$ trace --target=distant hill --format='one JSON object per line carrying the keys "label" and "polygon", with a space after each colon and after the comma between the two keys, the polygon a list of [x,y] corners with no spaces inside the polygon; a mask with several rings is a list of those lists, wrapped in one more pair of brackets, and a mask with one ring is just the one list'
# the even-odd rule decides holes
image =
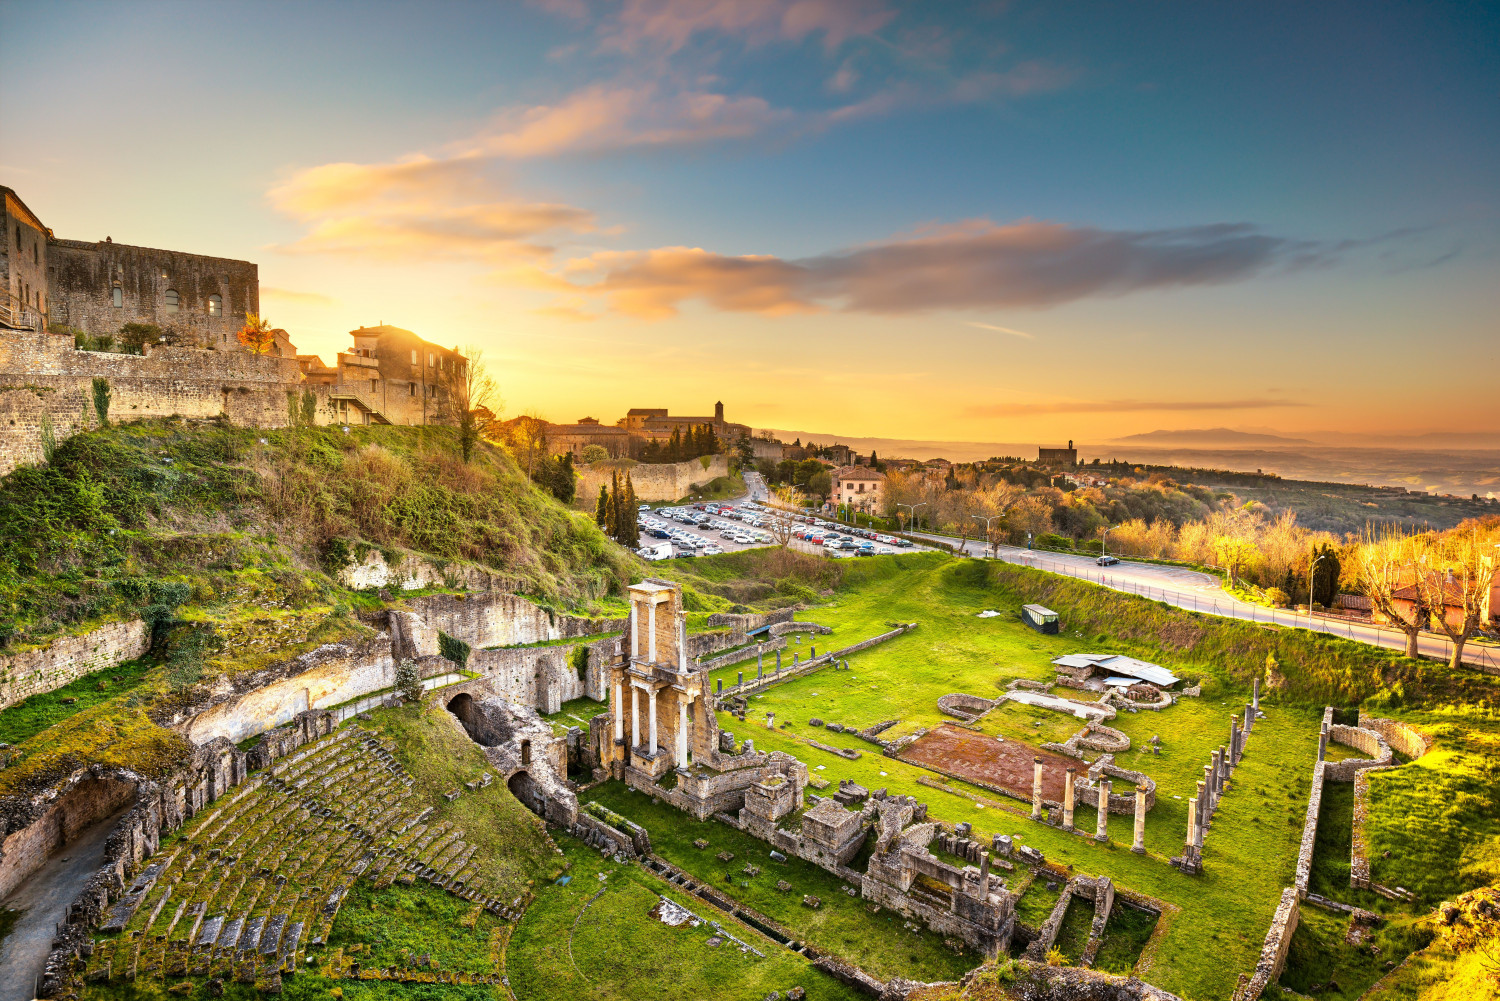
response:
{"label": "distant hill", "polygon": [[1110,439],[1110,444],[1185,445],[1215,447],[1291,445],[1309,445],[1314,443],[1311,439],[1289,437],[1275,434],[1238,431],[1221,427],[1205,429],[1159,430]]}

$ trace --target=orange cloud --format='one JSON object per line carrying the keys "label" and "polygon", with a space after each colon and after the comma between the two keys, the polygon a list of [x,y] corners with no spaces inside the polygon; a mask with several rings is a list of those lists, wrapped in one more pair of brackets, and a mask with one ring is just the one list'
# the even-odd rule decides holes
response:
{"label": "orange cloud", "polygon": [[750,137],[794,118],[791,112],[775,109],[759,97],[736,97],[704,91],[665,93],[653,83],[631,86],[598,84],[582,89],[558,103],[503,113],[489,132],[475,139],[464,155],[523,158],[634,147],[676,145]]}
{"label": "orange cloud", "polygon": [[262,300],[269,299],[298,304],[316,306],[325,306],[334,304],[337,300],[330,296],[319,293],[290,290],[271,286],[262,285],[259,289],[259,294]]}
{"label": "orange cloud", "polygon": [[593,272],[580,272],[580,262],[570,262],[564,275],[583,274],[573,287],[606,298],[612,310],[647,318],[670,316],[687,300],[700,300],[719,310],[777,315],[828,308],[880,314],[1001,307],[1045,307],[1092,296],[1121,295],[1148,289],[1239,281],[1278,265],[1300,266],[1324,256],[1318,247],[1261,234],[1246,225],[1218,225],[1150,231],[1110,231],[1027,220],[1005,226],[980,218],[949,226],[934,227],[887,241],[814,258],[791,261],[772,256],[724,256],[698,248],[671,247],[645,251],[596,253],[585,259]]}

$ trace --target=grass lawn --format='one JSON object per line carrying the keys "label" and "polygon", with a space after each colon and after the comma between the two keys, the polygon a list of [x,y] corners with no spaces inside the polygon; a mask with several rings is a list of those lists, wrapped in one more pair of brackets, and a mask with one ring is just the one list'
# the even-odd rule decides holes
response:
{"label": "grass lawn", "polygon": [[1158,920],[1153,914],[1123,905],[1117,901],[1112,909],[1093,968],[1120,975],[1129,974],[1135,965]]}
{"label": "grass lawn", "polygon": [[[685,998],[759,999],[800,985],[815,1001],[855,1001],[856,992],[813,968],[811,963],[707,904],[634,865],[616,863],[567,836],[560,839],[570,866],[567,885],[544,884],[513,934],[506,954],[506,968],[514,996],[521,1001],[548,1001],[558,998],[652,1001]],[[671,927],[650,915],[664,896],[689,909],[706,923]],[[713,946],[708,943],[719,934],[710,921],[761,953],[760,957],[725,939]]]}
{"label": "grass lawn", "polygon": [[1076,965],[1081,959],[1086,948],[1093,921],[1094,911],[1093,902],[1074,895],[1067,908],[1055,942],[1055,947],[1061,951],[1068,965]]}
{"label": "grass lawn", "polygon": [[481,907],[422,881],[408,887],[394,884],[376,892],[367,878],[355,881],[334,922],[327,945],[368,968],[413,967],[420,956],[428,956],[438,970],[488,975],[499,971],[499,943],[503,942],[504,922]]}
{"label": "grass lawn", "polygon": [[[958,955],[943,944],[943,937],[924,929],[916,932],[903,928],[903,917],[886,909],[871,915],[865,900],[843,893],[844,881],[815,865],[793,857],[782,863],[769,858],[769,844],[714,820],[700,822],[618,782],[609,782],[583,794],[648,829],[655,853],[779,923],[820,950],[841,956],[883,980],[897,975],[927,981],[956,979],[983,959],[969,949]],[[802,904],[803,895],[819,896],[823,904],[815,910]],[[760,874],[751,878],[742,872],[747,862],[761,868]],[[720,862],[716,854],[727,850],[736,856],[730,863]],[[706,850],[694,849],[692,841],[702,838],[711,844]],[[786,894],[775,888],[780,879],[793,885]]]}

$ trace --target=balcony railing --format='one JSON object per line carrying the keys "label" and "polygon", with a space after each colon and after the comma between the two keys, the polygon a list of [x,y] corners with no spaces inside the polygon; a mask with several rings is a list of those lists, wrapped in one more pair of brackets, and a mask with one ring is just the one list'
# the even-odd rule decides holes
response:
{"label": "balcony railing", "polygon": [[0,324],[17,329],[37,329],[39,325],[39,318],[37,313],[28,307],[24,301],[8,293],[0,293]]}

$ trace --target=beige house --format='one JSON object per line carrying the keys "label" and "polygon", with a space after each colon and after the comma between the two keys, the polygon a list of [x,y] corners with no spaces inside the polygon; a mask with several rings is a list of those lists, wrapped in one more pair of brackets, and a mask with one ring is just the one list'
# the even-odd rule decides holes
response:
{"label": "beige house", "polygon": [[854,466],[845,466],[834,471],[832,475],[833,487],[832,501],[836,504],[848,504],[857,509],[872,512],[880,510],[883,504],[886,476],[870,467]]}

